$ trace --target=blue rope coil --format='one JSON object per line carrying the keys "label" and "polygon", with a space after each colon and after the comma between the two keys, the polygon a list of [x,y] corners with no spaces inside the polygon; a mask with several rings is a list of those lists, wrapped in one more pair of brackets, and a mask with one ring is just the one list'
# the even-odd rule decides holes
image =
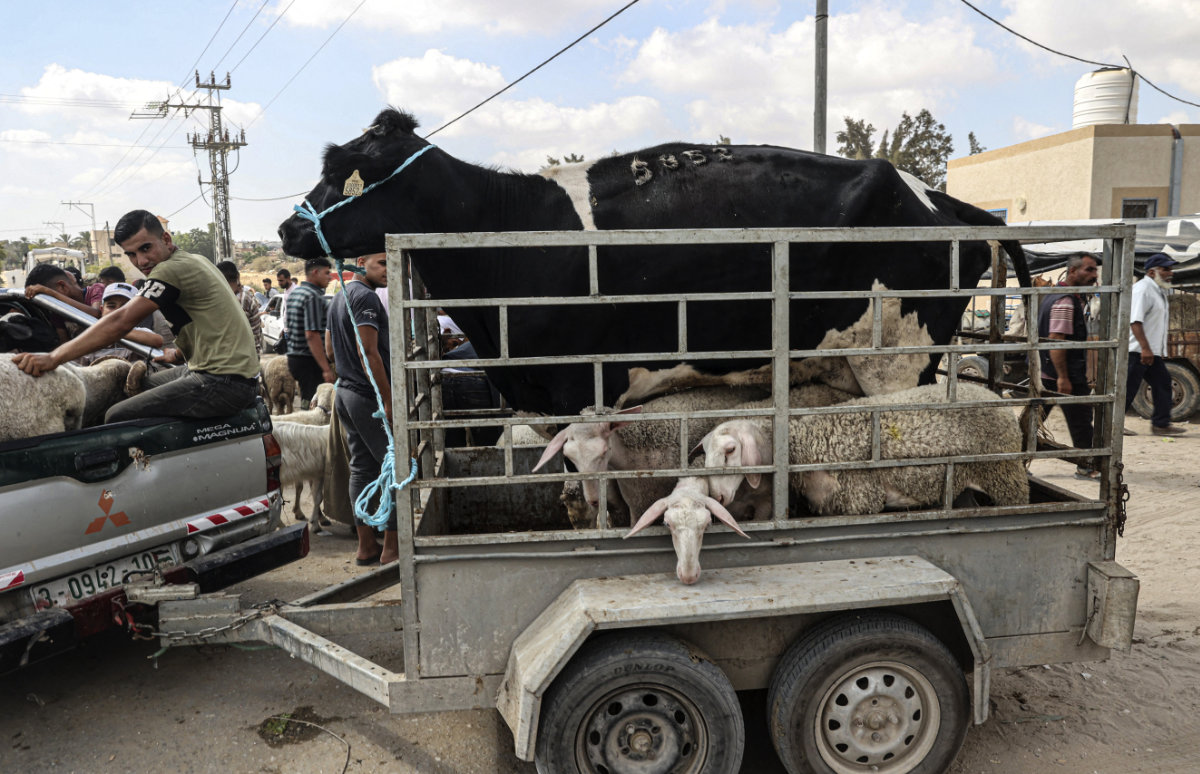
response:
{"label": "blue rope coil", "polygon": [[[395,467],[395,440],[388,422],[381,392],[370,368],[365,366],[364,370],[373,389],[378,407],[372,416],[381,419],[388,440],[387,449],[381,468],[380,476],[364,488],[354,503],[355,516],[363,522],[377,529],[386,525],[390,518],[393,507],[393,491],[400,491],[409,485],[416,477],[418,466],[417,460],[412,457],[409,476],[403,482],[397,482]],[[359,196],[348,197],[318,213],[306,198],[303,205],[295,205],[294,210],[302,217],[313,222],[315,232],[326,255],[335,261],[342,293],[346,294],[346,285],[343,274],[347,269],[361,275],[362,270],[355,266],[346,267],[342,259],[334,257],[321,227],[321,220],[335,210],[353,201],[399,174],[424,153],[436,147],[432,144],[426,146],[408,158],[388,176],[366,187]],[[365,365],[367,360],[363,343],[351,307],[347,301],[346,306],[360,359]],[[378,494],[379,501],[374,513],[369,511],[370,500]]]}

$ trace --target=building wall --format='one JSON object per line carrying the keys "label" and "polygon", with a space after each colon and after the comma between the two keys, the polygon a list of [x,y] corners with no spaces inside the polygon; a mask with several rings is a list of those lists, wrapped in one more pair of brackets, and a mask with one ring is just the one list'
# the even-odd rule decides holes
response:
{"label": "building wall", "polygon": [[[1156,198],[1158,216],[1167,216],[1173,142],[1172,128],[1164,124],[1148,125],[1102,125],[1082,127],[1048,137],[949,161],[947,191],[952,195],[986,209],[1008,209],[1007,222],[1120,217],[1123,198]],[[1200,213],[1200,125],[1178,126],[1184,144],[1179,213]]]}
{"label": "building wall", "polygon": [[1032,220],[1084,218],[1090,206],[1090,189],[1092,170],[1093,127],[1084,127],[1056,135],[949,161],[947,191],[951,195],[985,209],[1006,209],[1009,224]]}

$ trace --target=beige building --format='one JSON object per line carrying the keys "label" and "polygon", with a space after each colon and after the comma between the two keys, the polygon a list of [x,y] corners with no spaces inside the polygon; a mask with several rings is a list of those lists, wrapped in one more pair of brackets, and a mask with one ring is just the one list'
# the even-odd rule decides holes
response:
{"label": "beige building", "polygon": [[950,195],[1001,215],[1008,222],[1110,218],[1143,218],[1200,212],[1200,125],[1134,124],[1104,124],[1083,126],[1055,135],[948,161],[947,191]]}

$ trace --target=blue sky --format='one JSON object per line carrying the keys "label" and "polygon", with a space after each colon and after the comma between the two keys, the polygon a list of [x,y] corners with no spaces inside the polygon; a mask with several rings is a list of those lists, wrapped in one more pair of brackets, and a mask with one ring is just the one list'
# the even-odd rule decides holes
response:
{"label": "blue sky", "polygon": [[[620,0],[365,0],[230,0],[84,3],[47,1],[38,3],[5,2],[6,39],[0,54],[0,239],[50,237],[61,222],[71,234],[88,228],[88,218],[60,201],[93,202],[99,227],[138,206],[169,216],[175,232],[203,226],[212,218],[196,178],[208,178],[206,153],[194,154],[184,135],[205,129],[205,114],[130,121],[129,114],[151,100],[202,101],[189,88],[193,61],[204,77],[232,69],[232,89],[221,94],[226,126],[246,129],[248,146],[230,160],[231,217],[234,239],[270,239],[296,200],[248,201],[307,192],[317,177],[323,145],[352,139],[387,103],[406,108],[430,131],[516,78],[625,4]],[[678,139],[711,142],[721,133],[737,142],[812,147],[813,1],[642,0],[547,67],[434,138],[441,148],[465,160],[534,172],[550,154],[596,156]],[[865,118],[881,130],[898,122],[901,112],[928,108],[952,132],[957,155],[965,155],[969,130],[990,149],[1070,129],[1073,84],[1093,67],[1039,50],[988,22],[958,0],[830,0],[829,153],[844,115]],[[1041,43],[1085,59],[1120,63],[1122,56],[1163,89],[1200,103],[1200,3],[1094,0],[978,0],[982,10]],[[1200,123],[1200,109],[1164,97],[1141,84],[1138,123]],[[324,47],[285,90],[284,85],[324,43]]]}

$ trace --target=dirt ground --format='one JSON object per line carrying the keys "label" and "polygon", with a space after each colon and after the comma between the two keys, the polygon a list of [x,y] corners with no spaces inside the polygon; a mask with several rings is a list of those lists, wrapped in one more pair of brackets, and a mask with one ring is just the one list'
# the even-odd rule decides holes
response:
{"label": "dirt ground", "polygon": [[[377,704],[277,650],[212,647],[169,650],[154,660],[156,644],[108,638],[0,680],[0,772],[190,772],[319,774],[349,772],[462,774],[533,773],[534,766],[513,758],[511,735],[495,711],[393,716]],[[1200,595],[1200,424],[1192,423],[1190,435],[1174,439],[1151,437],[1146,420],[1127,420],[1139,436],[1125,438],[1126,479],[1131,492],[1128,524],[1116,558],[1141,577],[1140,607],[1133,651],[1100,663],[1032,667],[993,674],[992,715],[985,725],[971,729],[952,774],[1195,774],[1200,765]],[[242,586],[253,599],[289,599],[360,572],[352,563],[353,543],[343,527],[333,537],[314,537],[309,558]],[[743,773],[782,772],[763,727],[762,692],[743,694],[748,736]],[[387,639],[362,637],[343,643],[370,658],[398,669],[398,644]],[[1096,484],[1073,479],[1073,466],[1057,461],[1040,461],[1034,472],[1057,484],[1083,492]],[[285,727],[271,716],[286,712],[319,726]],[[1065,438],[1065,430],[1056,412],[1050,426]]]}

